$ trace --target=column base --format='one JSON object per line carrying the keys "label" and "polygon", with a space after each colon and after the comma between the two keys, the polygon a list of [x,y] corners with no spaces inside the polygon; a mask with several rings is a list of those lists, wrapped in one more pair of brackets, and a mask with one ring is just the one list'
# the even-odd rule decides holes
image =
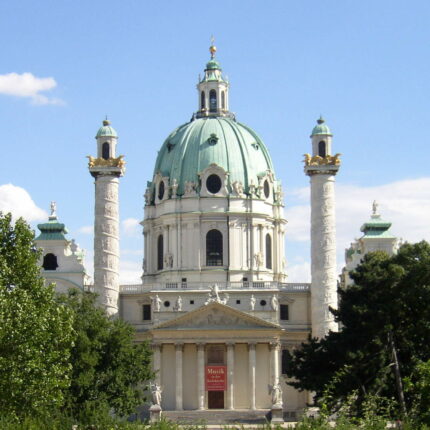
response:
{"label": "column base", "polygon": [[159,422],[161,419],[162,408],[158,405],[152,405],[149,410],[150,412],[150,422]]}
{"label": "column base", "polygon": [[284,423],[283,414],[283,410],[282,406],[273,405],[271,409],[271,422],[274,423]]}

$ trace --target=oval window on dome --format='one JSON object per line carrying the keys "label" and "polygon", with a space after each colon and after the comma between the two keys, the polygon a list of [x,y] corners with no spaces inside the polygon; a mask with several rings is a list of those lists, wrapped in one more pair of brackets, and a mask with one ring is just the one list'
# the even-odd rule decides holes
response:
{"label": "oval window on dome", "polygon": [[219,176],[215,174],[212,174],[207,178],[206,183],[206,187],[209,192],[213,194],[215,194],[219,192],[221,188],[222,184],[222,182]]}
{"label": "oval window on dome", "polygon": [[162,200],[164,196],[165,190],[165,186],[163,180],[161,183],[160,181],[158,192],[158,196],[159,200]]}
{"label": "oval window on dome", "polygon": [[266,180],[265,179],[264,186],[264,194],[267,200],[269,198],[270,194],[270,186],[268,181]]}

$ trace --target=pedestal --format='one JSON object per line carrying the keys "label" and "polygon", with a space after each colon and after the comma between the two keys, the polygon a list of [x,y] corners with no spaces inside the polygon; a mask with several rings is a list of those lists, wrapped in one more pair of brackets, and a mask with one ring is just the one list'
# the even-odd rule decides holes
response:
{"label": "pedestal", "polygon": [[161,416],[162,410],[161,406],[157,405],[152,405],[149,410],[150,412],[150,422],[158,422],[161,420]]}
{"label": "pedestal", "polygon": [[283,412],[283,410],[282,405],[272,405],[271,412],[271,422],[274,423],[284,423]]}

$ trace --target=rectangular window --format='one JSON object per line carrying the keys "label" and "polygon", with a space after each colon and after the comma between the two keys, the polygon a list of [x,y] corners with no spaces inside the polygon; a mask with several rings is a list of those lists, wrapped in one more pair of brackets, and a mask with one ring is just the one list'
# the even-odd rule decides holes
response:
{"label": "rectangular window", "polygon": [[289,320],[289,309],[288,305],[282,304],[280,306],[280,320]]}
{"label": "rectangular window", "polygon": [[151,320],[151,305],[149,304],[144,304],[142,308],[143,312],[143,320],[147,321],[150,320]]}
{"label": "rectangular window", "polygon": [[282,367],[282,374],[286,374],[289,369],[290,355],[288,350],[287,349],[283,349],[282,352]]}

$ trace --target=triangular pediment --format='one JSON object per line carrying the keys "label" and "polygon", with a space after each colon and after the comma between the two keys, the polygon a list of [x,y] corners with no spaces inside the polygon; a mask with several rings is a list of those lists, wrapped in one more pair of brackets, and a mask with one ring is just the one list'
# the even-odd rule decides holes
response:
{"label": "triangular pediment", "polygon": [[187,313],[171,320],[162,323],[154,327],[154,329],[180,329],[215,330],[266,329],[279,329],[278,325],[222,304],[214,302]]}

